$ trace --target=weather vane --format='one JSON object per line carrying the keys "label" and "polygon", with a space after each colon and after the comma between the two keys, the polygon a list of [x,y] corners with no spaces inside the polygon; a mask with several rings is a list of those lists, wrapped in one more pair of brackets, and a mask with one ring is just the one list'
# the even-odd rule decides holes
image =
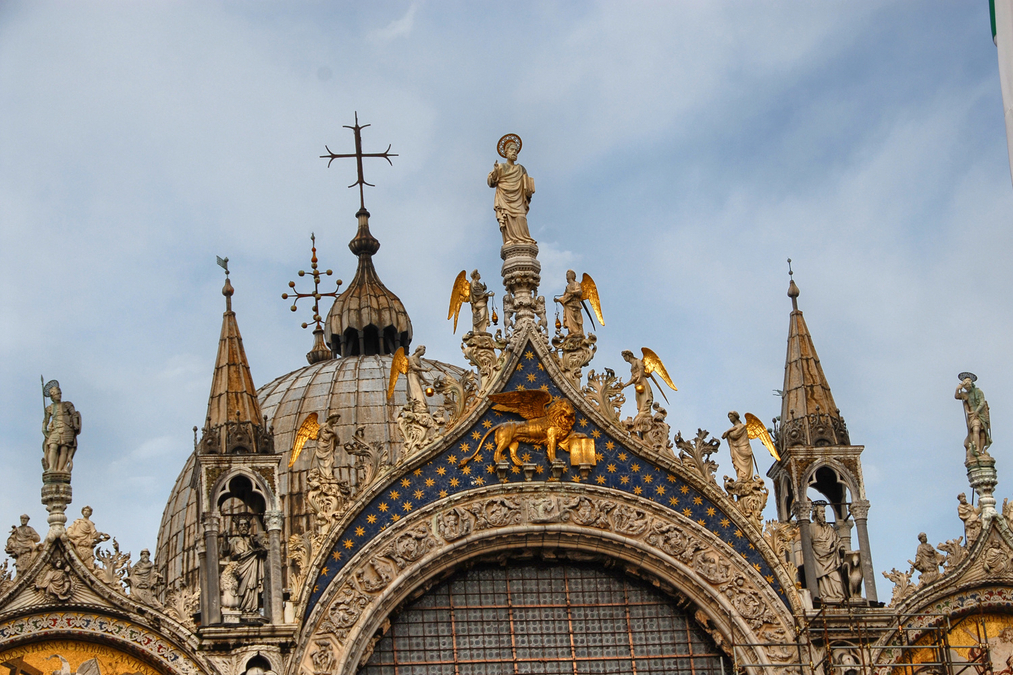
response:
{"label": "weather vane", "polygon": [[216,256],[218,266],[220,266],[224,270],[227,277],[229,276],[228,264],[229,260],[228,257],[223,258],[219,256]]}
{"label": "weather vane", "polygon": [[[319,288],[321,273],[318,269],[315,242],[315,233],[311,233],[312,251],[310,276],[313,278],[314,288],[312,293],[300,293],[295,290],[295,281],[289,281],[289,287],[293,289],[293,294],[285,293],[280,296],[284,299],[293,298],[293,303],[290,309],[296,313],[298,300],[304,298],[313,298],[313,320],[315,324],[315,330],[322,330],[321,324],[322,318],[319,311],[319,300],[324,297],[337,297],[342,280],[338,279],[335,291],[327,293],[320,293]],[[328,277],[334,273],[329,269],[322,273]],[[297,275],[301,277],[306,276],[306,271],[300,270]],[[309,324],[305,321],[300,327],[307,328]]]}
{"label": "weather vane", "polygon": [[328,154],[319,157],[329,159],[328,168],[336,158],[357,158],[357,181],[348,187],[352,188],[358,185],[360,192],[360,208],[365,211],[363,189],[364,185],[375,187],[364,180],[362,158],[367,157],[385,158],[392,167],[390,158],[399,155],[390,153],[391,145],[389,144],[387,150],[382,153],[362,153],[361,130],[372,125],[359,126],[356,111],[355,116],[355,126],[343,126],[354,131],[355,145],[355,154],[334,154],[325,144],[325,149]]}

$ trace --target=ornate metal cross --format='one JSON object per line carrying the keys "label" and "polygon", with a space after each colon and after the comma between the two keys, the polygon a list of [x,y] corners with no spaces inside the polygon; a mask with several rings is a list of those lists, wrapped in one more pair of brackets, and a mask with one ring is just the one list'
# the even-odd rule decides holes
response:
{"label": "ornate metal cross", "polygon": [[356,111],[355,116],[355,126],[343,126],[353,131],[355,140],[355,154],[335,154],[325,145],[328,154],[319,157],[329,159],[328,168],[335,158],[348,158],[355,157],[357,161],[357,181],[348,187],[352,188],[358,185],[360,189],[360,209],[365,210],[364,203],[363,186],[367,185],[372,187],[375,185],[367,183],[364,179],[362,158],[367,157],[374,157],[386,159],[392,165],[390,158],[399,155],[390,153],[390,143],[387,150],[382,153],[362,153],[361,130],[371,125],[368,124],[363,126],[359,125]]}
{"label": "ornate metal cross", "polygon": [[[319,312],[319,300],[324,297],[336,297],[342,281],[338,279],[335,292],[321,293],[319,289],[321,274],[317,266],[318,260],[316,255],[315,240],[315,233],[311,233],[312,251],[310,275],[313,279],[314,289],[312,293],[300,293],[295,290],[295,281],[289,281],[289,287],[293,289],[294,294],[284,293],[280,296],[284,299],[293,298],[293,303],[290,309],[293,312],[297,311],[297,300],[304,298],[313,298],[313,320],[315,324],[315,330],[321,329],[322,318]],[[297,275],[301,277],[306,275],[305,270],[300,270]],[[334,273],[329,269],[322,274],[329,276]],[[302,328],[307,328],[309,324],[305,322],[301,324]]]}

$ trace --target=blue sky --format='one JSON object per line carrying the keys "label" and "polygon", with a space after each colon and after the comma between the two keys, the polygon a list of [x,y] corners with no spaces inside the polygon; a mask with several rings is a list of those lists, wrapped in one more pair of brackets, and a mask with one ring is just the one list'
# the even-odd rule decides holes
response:
{"label": "blue sky", "polygon": [[[445,313],[450,285],[459,270],[478,268],[498,286],[499,242],[486,180],[500,135],[514,131],[525,140],[520,159],[537,183],[529,223],[540,244],[545,296],[560,293],[568,266],[598,281],[606,319],[593,366],[625,372],[620,350],[647,346],[660,353],[679,388],[668,407],[673,429],[725,431],[727,410],[751,411],[766,421],[778,413],[788,321],[786,258],[793,258],[803,308],[836,399],[856,443],[863,444],[876,570],[907,566],[922,530],[934,544],[962,534],[954,497],[968,487],[962,464],[963,418],[953,394],[958,371],[975,371],[991,405],[1001,499],[1009,493],[1013,407],[1010,302],[1011,186],[996,60],[985,3],[467,3],[402,1],[367,3],[0,3],[0,458],[9,478],[0,497],[0,524],[26,511],[41,531],[39,374],[58,379],[84,416],[72,511],[90,503],[96,523],[131,551],[153,546],[164,502],[204,417],[223,304],[215,255],[230,256],[239,324],[258,386],[301,366],[312,339],[279,296],[308,260],[309,233],[316,232],[321,263],[349,282],[355,263],[347,249],[358,205],[352,164],[324,166],[322,148],[350,149],[353,111],[367,124],[366,149],[394,148],[394,165],[368,164],[366,202],[381,249],[375,260],[380,276],[405,302],[427,356],[464,365]],[[732,471],[724,446],[719,473]]]}

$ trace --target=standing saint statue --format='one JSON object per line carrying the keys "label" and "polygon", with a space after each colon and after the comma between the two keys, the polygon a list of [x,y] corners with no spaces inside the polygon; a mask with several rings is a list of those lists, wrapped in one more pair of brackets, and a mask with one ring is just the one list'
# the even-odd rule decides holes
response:
{"label": "standing saint statue", "polygon": [[981,454],[987,455],[987,450],[992,443],[990,427],[989,407],[982,391],[974,385],[977,378],[973,373],[963,372],[958,377],[962,380],[955,393],[955,399],[962,401],[965,415],[965,420],[968,432],[964,444],[966,451],[966,462],[973,462]]}
{"label": "standing saint statue", "polygon": [[958,516],[964,524],[965,530],[965,542],[968,547],[976,540],[982,529],[982,524],[980,516],[981,512],[981,508],[968,503],[965,492],[958,495]]}
{"label": "standing saint statue", "polygon": [[503,244],[534,244],[535,240],[530,235],[527,222],[527,215],[532,195],[535,191],[534,182],[522,165],[515,163],[522,144],[520,137],[514,134],[507,134],[501,138],[497,145],[498,154],[507,160],[506,165],[495,161],[493,171],[489,173],[487,181],[489,186],[495,188],[494,208],[503,238]]}
{"label": "standing saint statue", "polygon": [[238,522],[236,532],[225,539],[222,548],[222,559],[228,563],[235,563],[233,574],[238,583],[235,593],[239,601],[239,609],[246,614],[258,614],[260,593],[263,589],[264,573],[264,560],[267,554],[267,545],[262,535],[251,532],[251,524],[248,517],[241,517]]}
{"label": "standing saint statue", "polygon": [[747,425],[742,422],[739,415],[736,411],[732,411],[727,414],[733,426],[721,435],[727,441],[733,465],[736,472],[736,479],[740,482],[751,481],[754,475],[753,468],[753,456],[750,445]]}
{"label": "standing saint statue", "polygon": [[424,404],[426,399],[425,396],[425,384],[424,373],[429,370],[423,363],[422,358],[426,351],[425,345],[421,345],[414,350],[411,356],[407,357],[407,371],[406,375],[408,386],[408,397],[416,399]]}
{"label": "standing saint statue", "polygon": [[324,477],[334,478],[334,454],[338,444],[337,425],[340,415],[336,413],[331,413],[320,427],[317,433],[316,446],[314,453],[314,460],[315,466]]}
{"label": "standing saint statue", "polygon": [[476,269],[471,273],[470,292],[470,300],[473,316],[473,331],[476,333],[483,333],[487,332],[489,321],[489,313],[488,306],[489,300],[495,293],[489,292],[486,285],[481,280],[480,272]]}
{"label": "standing saint statue", "polygon": [[35,529],[28,524],[30,518],[26,513],[20,516],[21,525],[12,527],[10,535],[6,543],[5,551],[14,561],[15,567],[20,575],[24,573],[34,559],[40,540],[40,536]]}
{"label": "standing saint statue", "polygon": [[99,532],[90,518],[93,512],[91,506],[86,506],[81,510],[82,518],[76,519],[66,531],[66,536],[80,559],[88,568],[94,570],[95,555],[94,550],[97,545],[110,539],[110,535]]}
{"label": "standing saint statue", "polygon": [[563,325],[567,330],[569,335],[583,335],[583,317],[581,313],[583,294],[582,284],[576,280],[576,273],[572,270],[568,270],[566,274],[567,284],[563,293],[553,299],[562,305],[564,311],[563,318]]}
{"label": "standing saint statue", "polygon": [[44,453],[42,461],[44,471],[71,472],[73,464],[73,459],[77,446],[77,437],[81,431],[81,415],[75,409],[71,402],[62,400],[62,395],[58,381],[52,380],[43,385],[44,396],[53,402],[45,409],[42,432],[45,438],[43,446]]}
{"label": "standing saint statue", "polygon": [[839,603],[846,599],[841,571],[843,564],[844,548],[836,528],[826,522],[823,505],[815,505],[812,513],[813,521],[810,526],[810,531],[819,595],[824,603]]}
{"label": "standing saint statue", "polygon": [[160,574],[155,568],[154,564],[150,559],[150,550],[142,549],[137,563],[133,565],[127,565],[127,574],[125,581],[130,588],[131,596],[137,601],[152,607],[162,607],[155,595],[155,588],[162,579]]}

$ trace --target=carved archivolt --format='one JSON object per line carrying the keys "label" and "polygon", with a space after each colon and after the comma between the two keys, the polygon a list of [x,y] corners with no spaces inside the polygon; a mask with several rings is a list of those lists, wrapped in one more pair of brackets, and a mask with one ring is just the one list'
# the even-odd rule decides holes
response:
{"label": "carved archivolt", "polygon": [[[364,549],[340,572],[305,624],[314,628],[301,643],[307,646],[296,658],[304,673],[318,673],[329,664],[343,664],[350,673],[375,641],[374,632],[401,601],[436,575],[446,573],[470,558],[525,548],[558,548],[589,551],[627,561],[695,602],[727,644],[791,641],[792,618],[784,603],[748,561],[712,533],[691,520],[649,502],[584,485],[542,484],[524,489],[511,484],[485,490],[481,495],[464,495],[432,505],[395,525]],[[768,649],[765,653],[742,654],[755,663],[790,660],[791,654]]]}

